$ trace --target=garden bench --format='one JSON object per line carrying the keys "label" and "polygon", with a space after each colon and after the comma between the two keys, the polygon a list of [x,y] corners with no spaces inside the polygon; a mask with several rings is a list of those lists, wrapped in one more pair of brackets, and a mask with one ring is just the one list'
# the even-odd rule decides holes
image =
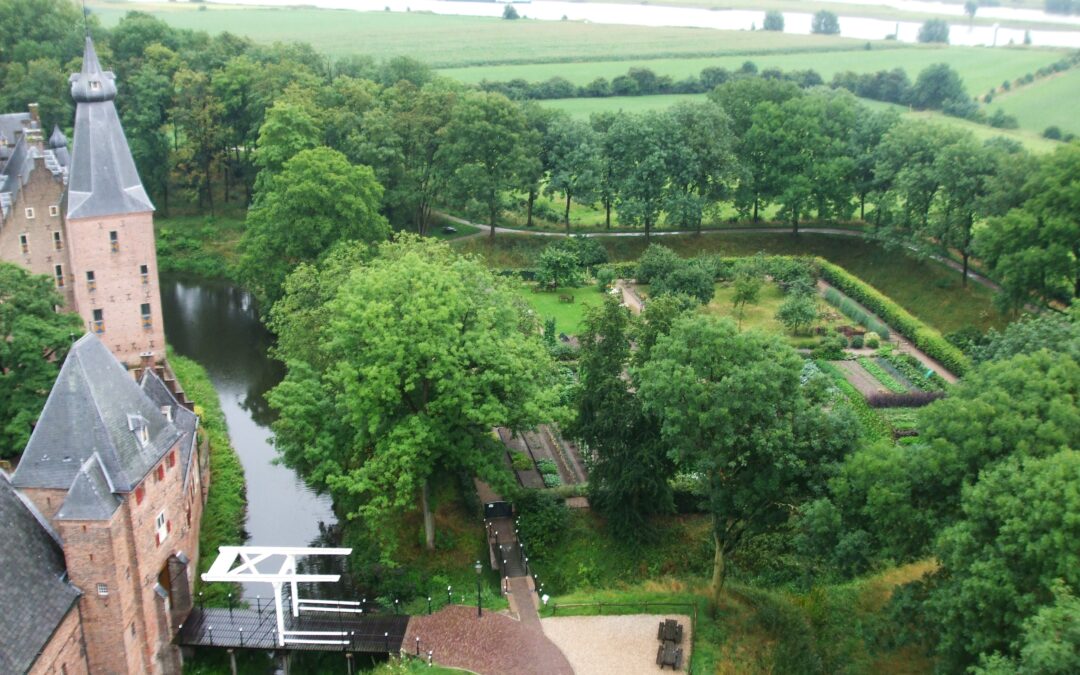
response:
{"label": "garden bench", "polygon": [[560,294],[559,298],[560,302],[567,303],[574,303],[574,296],[566,294]]}
{"label": "garden bench", "polygon": [[658,632],[658,639],[665,642],[670,641],[676,643],[681,643],[683,635],[683,628],[675,619],[670,619],[660,622]]}

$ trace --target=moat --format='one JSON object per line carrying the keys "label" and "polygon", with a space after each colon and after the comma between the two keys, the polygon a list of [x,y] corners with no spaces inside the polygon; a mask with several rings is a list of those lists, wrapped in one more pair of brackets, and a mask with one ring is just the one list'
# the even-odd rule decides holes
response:
{"label": "moat", "polygon": [[[284,366],[267,355],[273,339],[259,319],[255,301],[250,293],[228,282],[163,274],[161,278],[161,295],[167,340],[176,353],[196,360],[206,369],[220,399],[232,442],[241,460],[246,477],[248,508],[245,527],[250,545],[304,546],[325,545],[326,529],[336,522],[329,497],[316,495],[292,469],[274,463],[276,453],[271,442],[270,424],[274,416],[265,399],[265,393],[278,383],[284,375]],[[265,591],[252,587],[245,588],[247,597],[260,593],[264,598],[270,595],[268,585]]]}

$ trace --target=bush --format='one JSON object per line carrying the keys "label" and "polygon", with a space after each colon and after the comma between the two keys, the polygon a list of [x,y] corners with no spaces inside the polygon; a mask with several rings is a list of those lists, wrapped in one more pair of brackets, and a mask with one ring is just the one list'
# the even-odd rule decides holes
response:
{"label": "bush", "polygon": [[524,453],[512,452],[510,453],[513,470],[522,471],[531,470],[535,468],[531,458]]}
{"label": "bush", "polygon": [[711,270],[706,266],[695,260],[679,260],[675,266],[669,272],[653,277],[649,293],[653,297],[670,294],[682,294],[693,298],[701,304],[707,304],[714,297],[715,287]]}
{"label": "bush", "polygon": [[547,459],[541,459],[536,461],[536,468],[541,474],[548,475],[558,475],[558,469],[556,464],[553,460]]}
{"label": "bush", "polygon": [[596,277],[598,289],[602,292],[604,292],[611,288],[616,279],[616,274],[614,268],[607,266],[599,268],[596,272]]}
{"label": "bush", "polygon": [[876,349],[879,348],[880,344],[878,336],[876,333],[870,333],[866,335],[864,343],[865,347],[872,349]]}
{"label": "bush", "polygon": [[642,255],[638,262],[636,270],[636,279],[639,283],[646,284],[651,283],[653,279],[666,276],[672,272],[681,261],[678,255],[671,249],[657,244],[650,244]]}
{"label": "bush", "polygon": [[569,521],[569,512],[563,501],[549,494],[536,491],[524,491],[518,498],[515,503],[518,514],[518,529],[520,539],[525,546],[530,558],[542,559],[561,541],[568,527]]}
{"label": "bush", "polygon": [[968,358],[958,349],[947,341],[940,333],[921,322],[892,300],[839,266],[820,259],[818,264],[824,279],[880,316],[930,357],[940,362],[956,375],[963,375],[971,365]]}
{"label": "bush", "polygon": [[1059,127],[1053,125],[1046,128],[1043,133],[1043,137],[1052,140],[1062,140],[1062,133]]}
{"label": "bush", "polygon": [[864,337],[861,335],[854,335],[851,340],[851,347],[855,349],[862,349],[864,346]]}
{"label": "bush", "polygon": [[836,360],[843,359],[845,355],[844,349],[847,347],[847,340],[841,335],[835,334],[824,339],[818,347],[813,350],[812,355],[814,359]]}

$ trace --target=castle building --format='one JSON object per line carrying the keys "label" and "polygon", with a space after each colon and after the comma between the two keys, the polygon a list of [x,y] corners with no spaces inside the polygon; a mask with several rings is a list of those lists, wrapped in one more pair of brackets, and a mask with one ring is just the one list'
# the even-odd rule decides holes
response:
{"label": "castle building", "polygon": [[59,128],[44,140],[35,104],[27,113],[0,115],[0,258],[53,278],[66,306],[82,315],[88,333],[73,343],[13,474],[0,470],[0,673],[79,675],[85,673],[180,673],[182,656],[172,641],[191,608],[201,519],[209,479],[206,449],[198,445],[198,420],[166,364],[153,227],[153,207],[141,183],[115,109],[116,86],[111,72],[103,71],[88,36],[81,72],[71,76],[71,91],[77,105],[72,152]]}
{"label": "castle building", "polygon": [[70,77],[72,98],[77,102],[72,152],[68,152],[66,136],[57,128],[44,140],[36,105],[31,104],[29,112],[0,115],[0,260],[16,263],[37,274],[49,275],[64,298],[67,309],[79,312],[88,332],[94,332],[124,364],[135,366],[149,353],[156,362],[165,358],[165,345],[153,227],[153,206],[141,182],[114,104],[117,91],[113,73],[102,70],[91,39],[87,37],[82,70]]}

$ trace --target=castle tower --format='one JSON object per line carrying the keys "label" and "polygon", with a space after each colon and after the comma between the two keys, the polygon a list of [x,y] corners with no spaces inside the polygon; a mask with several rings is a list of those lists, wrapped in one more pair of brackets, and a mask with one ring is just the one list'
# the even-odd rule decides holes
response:
{"label": "castle tower", "polygon": [[118,359],[130,366],[139,365],[141,353],[152,353],[156,362],[166,358],[153,225],[153,206],[141,182],[114,104],[117,91],[113,73],[102,70],[91,39],[88,35],[81,72],[71,75],[71,93],[77,105],[67,190],[65,218],[71,283],[75,309],[82,315],[88,331],[94,332]]}

